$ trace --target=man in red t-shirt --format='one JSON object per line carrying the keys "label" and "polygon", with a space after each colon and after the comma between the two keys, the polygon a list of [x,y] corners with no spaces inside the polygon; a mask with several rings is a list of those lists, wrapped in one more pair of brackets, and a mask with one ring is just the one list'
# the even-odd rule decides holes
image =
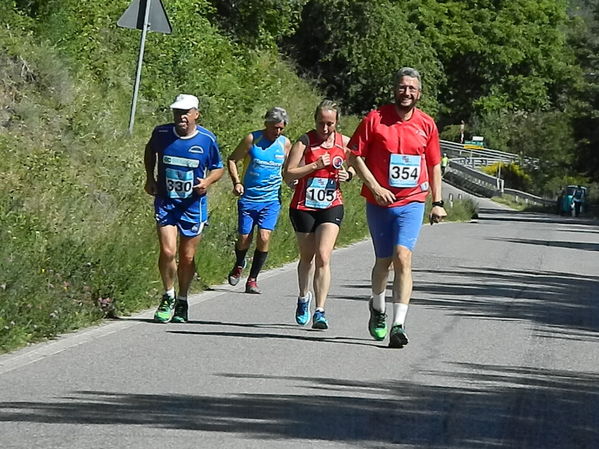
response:
{"label": "man in red t-shirt", "polygon": [[409,342],[404,325],[412,290],[411,260],[422,222],[426,197],[431,193],[433,206],[430,216],[431,224],[440,221],[447,215],[443,207],[441,188],[441,158],[438,131],[433,119],[415,106],[421,96],[421,78],[419,72],[413,68],[405,67],[396,72],[394,84],[394,102],[372,111],[363,119],[349,142],[350,162],[363,182],[362,193],[367,202],[367,219],[374,246],[376,260],[372,272],[372,297],[369,302],[369,331],[376,340],[383,340],[387,334],[385,306],[385,291],[390,265],[394,265],[393,304],[393,319],[389,340],[389,347],[402,347]]}

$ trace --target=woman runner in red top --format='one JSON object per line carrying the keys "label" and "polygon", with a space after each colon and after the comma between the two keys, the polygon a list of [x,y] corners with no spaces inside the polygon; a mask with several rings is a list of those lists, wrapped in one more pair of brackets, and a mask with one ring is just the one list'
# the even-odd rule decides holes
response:
{"label": "woman runner in red top", "polygon": [[312,295],[310,284],[313,274],[313,287],[316,304],[312,327],[316,329],[329,329],[324,308],[330,285],[330,259],[344,214],[342,196],[339,186],[340,182],[351,180],[355,173],[353,169],[346,170],[344,166],[349,151],[347,145],[349,138],[335,131],[339,118],[339,111],[336,104],[329,100],[324,100],[317,107],[315,113],[315,129],[305,134],[293,145],[288,157],[284,175],[288,182],[297,181],[294,194],[290,204],[290,219],[296,233],[300,255],[298,266],[299,294],[295,316],[297,324],[306,325],[310,318],[310,306]]}

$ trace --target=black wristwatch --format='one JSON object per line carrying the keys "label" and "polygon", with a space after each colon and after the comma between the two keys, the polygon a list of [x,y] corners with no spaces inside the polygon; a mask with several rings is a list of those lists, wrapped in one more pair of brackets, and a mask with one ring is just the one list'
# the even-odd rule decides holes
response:
{"label": "black wristwatch", "polygon": [[432,204],[433,207],[444,207],[444,201],[442,200],[440,201],[433,201]]}

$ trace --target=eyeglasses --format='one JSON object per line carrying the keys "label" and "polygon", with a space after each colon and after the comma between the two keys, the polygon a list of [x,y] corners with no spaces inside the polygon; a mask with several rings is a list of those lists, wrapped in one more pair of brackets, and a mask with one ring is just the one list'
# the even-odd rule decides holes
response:
{"label": "eyeglasses", "polygon": [[417,87],[409,85],[410,86],[404,85],[400,85],[395,89],[399,92],[404,92],[415,93],[419,91],[420,89]]}

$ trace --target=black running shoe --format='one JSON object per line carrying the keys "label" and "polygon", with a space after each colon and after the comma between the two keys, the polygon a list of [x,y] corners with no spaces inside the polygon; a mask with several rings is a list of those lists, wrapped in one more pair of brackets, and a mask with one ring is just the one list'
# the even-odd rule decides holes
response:
{"label": "black running shoe", "polygon": [[188,322],[188,301],[179,301],[178,299],[175,305],[174,314],[170,322],[177,323]]}
{"label": "black running shoe", "polygon": [[408,337],[406,331],[402,325],[394,325],[391,330],[389,338],[389,348],[401,348],[408,344]]}

